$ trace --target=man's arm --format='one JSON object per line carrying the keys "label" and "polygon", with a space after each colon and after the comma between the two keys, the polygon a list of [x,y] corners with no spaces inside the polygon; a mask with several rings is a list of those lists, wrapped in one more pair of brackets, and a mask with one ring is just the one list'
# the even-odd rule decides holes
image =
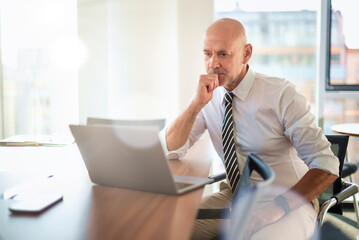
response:
{"label": "man's arm", "polygon": [[189,137],[192,128],[196,118],[201,109],[201,107],[193,101],[192,101],[185,111],[181,114],[167,130],[166,133],[166,138],[167,148],[170,152],[177,149],[184,145]]}
{"label": "man's arm", "polygon": [[[288,192],[282,195],[287,199],[290,209],[293,210],[302,206],[310,201],[314,200],[321,193],[337,179],[336,175],[331,174],[319,169],[310,169],[302,178],[298,183],[291,188]],[[275,203],[273,202],[266,207],[256,210],[252,215],[251,222],[248,227],[246,232],[247,236],[250,236],[259,230],[268,225],[278,221],[286,214],[284,209]],[[304,198],[298,198],[298,194],[303,197]],[[293,195],[293,192],[298,193]]]}
{"label": "man's arm", "polygon": [[[336,180],[338,176],[332,174],[324,171],[320,169],[310,169],[299,181],[299,182],[292,187],[288,192],[282,195],[287,199],[290,209],[293,210],[300,207],[306,203],[311,201],[318,197],[322,192]],[[276,218],[280,219],[285,213],[284,209],[273,203],[273,206],[276,210]],[[297,194],[302,197],[298,199]],[[295,194],[291,194],[292,192],[297,193]]]}
{"label": "man's arm", "polygon": [[[324,171],[320,169],[310,169],[302,178],[298,183],[291,188],[291,190],[297,193],[301,196],[307,201],[312,201],[317,197],[329,186],[339,177],[332,174]],[[288,199],[289,204],[291,209],[295,209],[304,204],[295,199]]]}
{"label": "man's arm", "polygon": [[200,78],[197,90],[196,95],[190,103],[186,110],[182,113],[166,131],[166,135],[167,149],[170,151],[176,150],[184,145],[188,139],[192,128],[196,118],[201,109],[211,100],[213,94],[213,90],[218,87],[218,74],[209,74],[207,75],[201,75]]}
{"label": "man's arm", "polygon": [[[310,113],[310,105],[303,95],[297,93],[293,86],[288,85],[279,100],[279,112],[282,117],[283,126],[285,130],[285,134],[295,147],[301,159],[307,159],[309,155],[317,153],[318,158],[305,161],[308,166],[319,166],[326,170],[313,167],[287,192],[263,208],[256,210],[252,216],[253,218],[246,234],[250,235],[268,225],[278,221],[288,212],[293,211],[313,200],[331,184],[333,183],[338,176],[329,172],[333,173],[338,172],[339,166],[339,160],[335,159],[330,148],[330,143],[317,139],[322,133],[321,129],[317,126],[315,117]],[[322,166],[325,157],[328,157],[328,164]]]}

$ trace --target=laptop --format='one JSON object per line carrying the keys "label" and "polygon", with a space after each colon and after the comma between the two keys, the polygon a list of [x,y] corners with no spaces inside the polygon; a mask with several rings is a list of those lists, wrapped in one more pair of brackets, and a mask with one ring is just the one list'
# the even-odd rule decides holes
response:
{"label": "laptop", "polygon": [[127,120],[98,118],[92,117],[88,117],[87,120],[87,125],[116,125],[135,126],[157,126],[159,131],[163,129],[164,128],[166,119],[162,118],[158,119],[140,120]]}
{"label": "laptop", "polygon": [[213,181],[208,178],[201,178],[197,177],[173,175],[170,170],[169,163],[164,154],[158,135],[158,129],[152,126],[92,125],[70,125],[70,129],[74,137],[88,171],[91,181],[96,184],[106,186],[115,187],[173,195],[178,195],[200,187]]}

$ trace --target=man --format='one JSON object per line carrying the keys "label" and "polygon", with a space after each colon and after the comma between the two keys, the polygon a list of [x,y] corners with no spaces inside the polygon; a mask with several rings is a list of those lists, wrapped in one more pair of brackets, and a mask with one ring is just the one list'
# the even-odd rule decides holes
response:
{"label": "man", "polygon": [[[274,184],[284,186],[289,190],[265,207],[256,210],[254,218],[247,230],[252,239],[266,239],[267,234],[274,229],[280,229],[281,233],[274,239],[294,239],[294,236],[285,233],[292,230],[286,226],[286,221],[290,219],[294,212],[300,212],[305,219],[295,227],[303,228],[298,239],[307,239],[314,231],[316,218],[313,209],[317,211],[318,203],[315,198],[330,185],[338,176],[339,162],[330,149],[330,144],[323,135],[321,130],[316,124],[314,116],[310,112],[310,107],[304,96],[297,92],[292,84],[282,79],[270,77],[254,72],[248,64],[252,54],[252,45],[247,42],[245,30],[241,23],[232,19],[220,19],[209,26],[204,37],[204,60],[207,73],[200,76],[196,93],[186,109],[165,132],[165,140],[169,157],[181,157],[207,129],[217,153],[225,163],[228,183],[222,183],[220,192],[204,198],[201,206],[208,207],[224,207],[229,205],[235,191],[239,176],[249,153],[255,153],[271,166],[276,175]],[[217,234],[221,225],[218,221],[210,220],[197,220],[194,231],[193,238],[204,239],[210,239]],[[306,201],[304,202],[290,194],[289,191],[294,191],[302,196]],[[252,181],[260,181],[255,176]]]}

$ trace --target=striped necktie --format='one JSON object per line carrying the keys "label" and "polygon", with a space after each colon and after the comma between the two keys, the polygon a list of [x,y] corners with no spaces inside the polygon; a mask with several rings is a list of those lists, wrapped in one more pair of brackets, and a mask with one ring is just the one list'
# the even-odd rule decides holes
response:
{"label": "striped necktie", "polygon": [[225,112],[222,129],[222,139],[224,155],[224,161],[228,179],[232,188],[232,192],[234,193],[236,189],[239,180],[240,174],[239,169],[236,152],[235,150],[233,118],[232,111],[232,107],[233,93],[227,92],[224,97],[225,103]]}

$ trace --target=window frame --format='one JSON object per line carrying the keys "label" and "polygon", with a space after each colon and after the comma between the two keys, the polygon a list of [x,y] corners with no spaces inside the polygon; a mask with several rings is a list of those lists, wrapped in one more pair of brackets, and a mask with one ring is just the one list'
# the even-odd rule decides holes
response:
{"label": "window frame", "polygon": [[327,20],[328,32],[326,42],[326,51],[328,55],[327,54],[326,63],[326,70],[325,87],[325,91],[329,92],[336,91],[359,91],[359,84],[331,84],[330,81],[331,58],[331,41],[332,27],[331,29],[332,23],[332,0],[328,0],[329,2],[327,9]]}

